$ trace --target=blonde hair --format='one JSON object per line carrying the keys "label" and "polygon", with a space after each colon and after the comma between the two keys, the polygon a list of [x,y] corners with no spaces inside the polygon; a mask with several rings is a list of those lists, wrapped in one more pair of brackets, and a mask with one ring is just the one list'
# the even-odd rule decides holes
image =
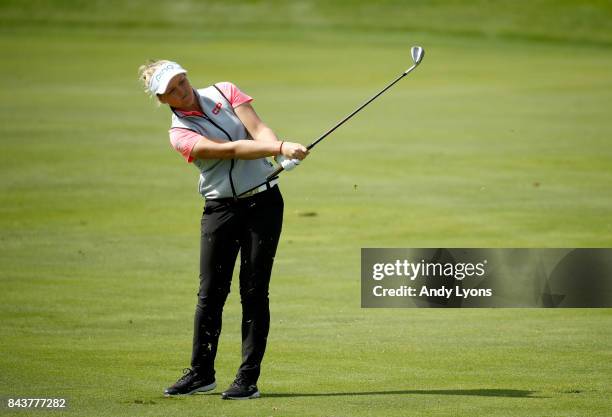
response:
{"label": "blonde hair", "polygon": [[149,84],[152,77],[156,70],[161,66],[171,61],[165,60],[154,60],[150,59],[144,64],[140,66],[138,72],[139,76],[139,80],[142,82],[145,92],[151,96],[156,96],[150,92],[149,88]]}

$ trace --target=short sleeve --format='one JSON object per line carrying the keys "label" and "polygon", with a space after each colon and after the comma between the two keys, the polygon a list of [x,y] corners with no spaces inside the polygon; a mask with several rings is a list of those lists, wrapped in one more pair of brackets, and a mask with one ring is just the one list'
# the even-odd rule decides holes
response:
{"label": "short sleeve", "polygon": [[173,128],[169,130],[170,140],[171,144],[175,150],[179,152],[185,159],[188,163],[192,162],[194,158],[190,156],[192,150],[196,143],[200,140],[202,136],[190,130],[181,128]]}
{"label": "short sleeve", "polygon": [[242,104],[253,101],[253,98],[243,92],[234,84],[230,82],[220,82],[215,85],[221,90],[221,91],[231,104],[233,108],[235,108]]}

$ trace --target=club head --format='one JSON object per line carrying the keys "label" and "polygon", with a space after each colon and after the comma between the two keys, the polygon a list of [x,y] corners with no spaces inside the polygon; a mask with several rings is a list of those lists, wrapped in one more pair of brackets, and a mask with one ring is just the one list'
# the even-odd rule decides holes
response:
{"label": "club head", "polygon": [[422,47],[418,46],[413,46],[411,49],[411,54],[415,65],[417,65],[420,63],[424,56],[424,50]]}

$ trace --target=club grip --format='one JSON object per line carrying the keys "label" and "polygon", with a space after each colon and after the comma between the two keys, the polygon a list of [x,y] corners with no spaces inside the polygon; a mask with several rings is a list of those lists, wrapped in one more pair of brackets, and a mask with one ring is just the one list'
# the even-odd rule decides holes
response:
{"label": "club grip", "polygon": [[278,166],[274,172],[269,175],[268,175],[267,179],[268,181],[277,176],[285,169],[281,166]]}

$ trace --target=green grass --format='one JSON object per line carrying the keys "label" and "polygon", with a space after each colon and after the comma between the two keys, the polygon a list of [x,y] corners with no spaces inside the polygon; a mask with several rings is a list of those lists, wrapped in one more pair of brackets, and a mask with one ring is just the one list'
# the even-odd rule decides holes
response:
{"label": "green grass", "polygon": [[[240,2],[236,4],[122,2],[0,2],[0,46],[5,64],[0,71],[0,397],[67,396],[71,409],[58,415],[239,416],[605,416],[611,415],[611,309],[360,310],[360,247],[610,247],[612,243],[612,122],[608,113],[612,96],[611,2],[448,2],[396,2]],[[197,279],[198,231],[202,202],[196,193],[197,173],[168,146],[169,113],[146,98],[136,80],[136,68],[149,57],[168,57],[183,62],[196,86],[230,79],[255,98],[256,111],[283,137],[308,143],[409,66],[409,45],[420,43],[427,49],[422,66],[318,147],[298,170],[284,175],[285,221],[271,287],[272,328],[260,386],[264,396],[255,402],[221,402],[217,395],[164,400],[159,393],[188,365]],[[217,366],[221,388],[230,382],[240,361],[239,299],[234,289],[227,304]],[[206,11],[202,30],[195,16]],[[45,415],[43,410],[18,415]]]}

